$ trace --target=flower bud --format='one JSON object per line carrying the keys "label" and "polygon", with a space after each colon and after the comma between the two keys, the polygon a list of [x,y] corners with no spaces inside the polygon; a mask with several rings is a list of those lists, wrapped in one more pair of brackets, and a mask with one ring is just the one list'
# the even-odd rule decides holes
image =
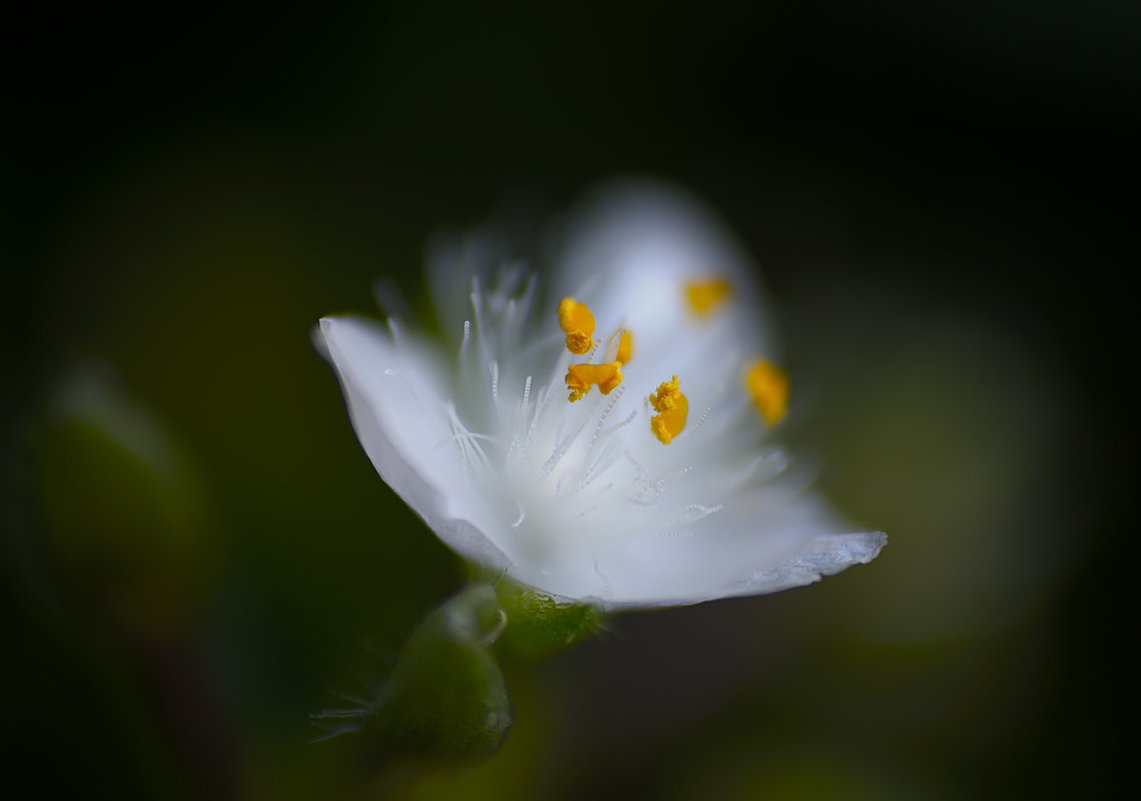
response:
{"label": "flower bud", "polygon": [[373,700],[358,710],[327,711],[313,716],[316,723],[328,729],[330,735],[353,731],[360,732],[367,747],[378,751],[372,755],[384,758],[401,754],[449,760],[467,760],[488,757],[498,748],[512,722],[505,680],[497,663],[488,649],[505,627],[506,617],[489,585],[473,585],[431,612],[408,640],[393,669]]}

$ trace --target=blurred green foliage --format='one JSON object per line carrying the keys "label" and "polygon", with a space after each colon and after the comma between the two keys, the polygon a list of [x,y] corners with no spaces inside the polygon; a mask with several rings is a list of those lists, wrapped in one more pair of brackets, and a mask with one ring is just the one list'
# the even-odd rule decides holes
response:
{"label": "blurred green foliage", "polygon": [[58,389],[35,443],[37,463],[36,482],[48,545],[62,585],[84,602],[99,601],[115,606],[115,614],[176,616],[196,603],[216,558],[217,543],[199,478],[150,412],[127,399],[109,368],[89,365],[68,376]]}

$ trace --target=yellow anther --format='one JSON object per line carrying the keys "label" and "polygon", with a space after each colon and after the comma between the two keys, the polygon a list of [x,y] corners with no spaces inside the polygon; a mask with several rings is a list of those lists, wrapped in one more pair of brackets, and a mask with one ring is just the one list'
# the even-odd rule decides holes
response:
{"label": "yellow anther", "polygon": [[570,402],[578,401],[591,390],[592,386],[597,385],[603,395],[608,394],[622,382],[621,363],[617,361],[598,364],[581,363],[569,365],[569,370],[565,378],[566,384],[570,392],[568,398]]}
{"label": "yellow anther", "polygon": [[587,353],[593,346],[593,335],[595,328],[595,322],[592,312],[587,305],[576,301],[570,297],[565,297],[558,306],[558,313],[560,326],[566,333],[566,342],[568,350],[573,353],[580,355]]}
{"label": "yellow anther", "polygon": [[633,340],[632,335],[628,329],[619,329],[608,339],[602,361],[617,361],[625,365],[633,356]]}
{"label": "yellow anther", "polygon": [[629,362],[633,355],[634,347],[632,333],[628,330],[624,330],[621,335],[616,356],[617,361],[623,364]]}
{"label": "yellow anther", "polygon": [[708,280],[701,281],[693,280],[687,281],[685,287],[685,297],[692,311],[700,318],[706,318],[718,307],[731,297],[733,288],[730,282],[723,278],[715,278]]}
{"label": "yellow anther", "polygon": [[788,376],[782,369],[767,361],[759,360],[751,365],[745,376],[746,386],[754,404],[769,425],[774,424],[783,418],[786,413],[790,387]]}
{"label": "yellow anther", "polygon": [[649,396],[649,402],[657,414],[651,418],[651,429],[655,435],[663,444],[667,444],[682,431],[685,425],[688,411],[688,402],[686,396],[680,391],[678,378],[675,374],[671,381],[661,383],[656,393]]}

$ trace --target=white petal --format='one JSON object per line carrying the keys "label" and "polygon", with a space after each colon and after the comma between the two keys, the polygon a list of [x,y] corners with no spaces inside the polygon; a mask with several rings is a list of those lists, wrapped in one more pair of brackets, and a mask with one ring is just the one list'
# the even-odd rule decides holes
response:
{"label": "white petal", "polygon": [[600,531],[576,553],[568,549],[558,572],[546,578],[552,592],[579,598],[589,598],[601,606],[612,608],[680,605],[727,597],[762,594],[808,584],[853,565],[870,562],[887,541],[881,532],[846,534],[824,505],[816,499],[779,486],[767,486],[746,496],[727,499],[727,508],[697,510],[697,515],[712,511],[695,525],[643,532],[637,536],[611,536],[613,532]]}
{"label": "white petal", "polygon": [[820,535],[814,538],[799,552],[775,566],[754,572],[745,583],[730,589],[723,597],[769,593],[814,583],[824,576],[836,574],[856,564],[866,564],[875,559],[888,540],[884,532],[863,532],[865,533]]}
{"label": "white petal", "polygon": [[469,504],[478,505],[478,499],[471,498],[458,461],[445,414],[438,407],[442,404],[439,384],[431,369],[435,359],[425,351],[410,359],[403,353],[410,348],[405,344],[398,352],[385,332],[368,321],[348,317],[321,319],[320,330],[330,359],[340,379],[353,426],[366,453],[385,482],[413,508],[445,543],[466,557],[491,567],[504,568],[510,563],[499,548],[461,515]]}
{"label": "white petal", "polygon": [[703,203],[675,188],[646,181],[619,183],[595,196],[568,231],[568,243],[560,264],[558,289],[563,295],[581,292],[583,301],[590,303],[600,326],[628,323],[645,353],[667,353],[679,339],[679,327],[689,323],[695,330],[702,325],[685,306],[683,289],[687,281],[727,278],[734,285],[734,296],[726,311],[733,311],[734,332],[759,353],[769,353],[769,338],[765,326],[763,300],[755,289],[754,269],[741,244]]}

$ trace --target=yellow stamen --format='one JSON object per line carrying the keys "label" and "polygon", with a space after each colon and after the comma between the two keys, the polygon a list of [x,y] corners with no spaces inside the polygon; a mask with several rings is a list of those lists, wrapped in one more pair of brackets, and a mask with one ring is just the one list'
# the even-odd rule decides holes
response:
{"label": "yellow stamen", "polygon": [[617,361],[625,365],[633,356],[633,342],[632,335],[628,329],[619,329],[608,339],[606,348],[603,357],[603,361]]}
{"label": "yellow stamen", "polygon": [[624,330],[621,335],[616,356],[616,360],[624,365],[632,359],[634,347],[632,335],[629,330]]}
{"label": "yellow stamen", "polygon": [[566,343],[569,351],[578,355],[582,355],[588,352],[593,346],[593,335],[595,328],[595,322],[592,312],[587,305],[576,301],[570,297],[565,297],[558,306],[558,313],[560,326],[566,333]]}
{"label": "yellow stamen", "polygon": [[733,288],[730,282],[723,278],[715,278],[703,281],[691,280],[686,282],[685,289],[685,297],[692,311],[700,318],[705,319],[718,307],[731,297]]}
{"label": "yellow stamen", "polygon": [[680,391],[678,378],[675,374],[670,382],[662,382],[655,393],[649,396],[649,403],[658,414],[651,418],[651,429],[655,435],[663,444],[667,444],[682,431],[685,425],[688,411],[688,402],[686,396]]}
{"label": "yellow stamen", "polygon": [[570,392],[568,398],[570,402],[578,401],[591,390],[592,386],[597,385],[603,395],[608,394],[622,382],[621,362],[616,361],[600,364],[590,364],[586,363],[569,365],[569,370],[565,378],[566,384]]}
{"label": "yellow stamen", "polygon": [[767,361],[757,360],[747,371],[745,377],[746,386],[754,404],[770,426],[785,417],[790,389],[789,379],[784,370]]}

